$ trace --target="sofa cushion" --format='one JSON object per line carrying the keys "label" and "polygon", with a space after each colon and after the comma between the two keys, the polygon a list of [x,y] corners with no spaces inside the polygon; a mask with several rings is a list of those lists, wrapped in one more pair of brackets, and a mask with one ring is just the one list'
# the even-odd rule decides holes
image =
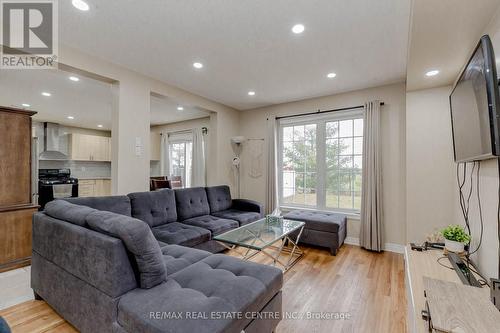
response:
{"label": "sofa cushion", "polygon": [[198,188],[176,189],[175,192],[175,196],[177,209],[178,219],[180,221],[199,216],[207,215],[210,213],[210,209],[205,188],[197,187]]}
{"label": "sofa cushion", "polygon": [[234,220],[238,221],[238,222],[240,226],[245,225],[260,219],[261,218],[261,214],[256,212],[247,212],[234,209],[228,209],[230,210],[219,211],[221,212],[212,213],[212,215],[221,218]]}
{"label": "sofa cushion", "polygon": [[211,253],[206,251],[191,248],[183,246],[175,245],[167,245],[161,249],[163,256],[163,260],[167,269],[168,275],[171,275],[211,255]]}
{"label": "sofa cushion", "polygon": [[151,192],[141,192],[128,194],[131,204],[132,216],[146,222],[152,227],[176,221],[177,217],[175,198],[173,190],[169,189],[163,189],[163,190]]}
{"label": "sofa cushion", "polygon": [[347,219],[346,215],[337,213],[332,213],[312,211],[300,210],[294,210],[284,215],[284,218],[294,220],[302,221],[306,223],[305,228],[315,230],[328,232],[337,233],[340,227],[344,228],[346,223]]}
{"label": "sofa cushion", "polygon": [[87,215],[86,220],[91,229],[119,238],[123,241],[127,249],[134,255],[139,273],[140,287],[146,289],[151,288],[165,281],[167,275],[162,253],[159,245],[152,233],[149,226],[144,222],[134,218],[103,211],[96,211]]}
{"label": "sofa cushion", "polygon": [[[261,310],[281,290],[283,279],[283,274],[281,270],[271,266],[242,261],[236,258],[224,255],[212,255],[170,276],[166,282],[148,290],[133,290],[122,297],[118,306],[118,323],[130,332],[195,332],[202,333],[233,332],[241,332],[248,323],[248,317],[241,320],[211,317],[215,313],[243,312],[243,315]],[[150,313],[181,313],[184,318],[177,320],[163,318],[151,317]],[[198,314],[199,318],[186,318],[187,313]],[[201,316],[207,316],[208,319],[202,319]]]}
{"label": "sofa cushion", "polygon": [[[84,281],[89,284],[89,288],[113,298],[118,297],[129,291],[138,287],[137,272],[133,267],[133,261],[123,242],[117,238],[49,216],[45,213],[35,213],[33,217],[32,247],[32,287],[36,290],[49,290],[57,287],[49,285],[55,283],[52,279],[48,284],[46,280],[34,278],[35,274],[39,276],[41,270],[46,273],[46,262],[52,263],[72,276],[78,277],[79,281]],[[43,259],[36,261],[36,255]]]}
{"label": "sofa cushion", "polygon": [[202,215],[204,216],[199,216],[189,219],[182,221],[182,223],[199,227],[210,230],[213,235],[217,235],[238,227],[239,226],[238,221],[225,219],[209,215]]}
{"label": "sofa cushion", "polygon": [[87,228],[86,217],[97,210],[86,206],[82,206],[68,202],[64,200],[55,200],[45,204],[44,211],[48,216],[74,224]]}
{"label": "sofa cushion", "polygon": [[210,208],[211,213],[223,211],[231,208],[232,204],[232,200],[229,186],[224,185],[220,186],[207,187],[206,190],[207,196]]}
{"label": "sofa cushion", "polygon": [[99,210],[103,211],[107,211],[122,215],[131,216],[131,210],[130,199],[126,196],[117,196],[95,197],[81,197],[60,199],[78,205],[87,206]]}
{"label": "sofa cushion", "polygon": [[206,229],[177,222],[174,222],[166,224],[160,226],[154,227],[152,229],[153,234],[157,240],[161,241],[168,244],[174,244],[192,247],[210,240],[210,231]]}

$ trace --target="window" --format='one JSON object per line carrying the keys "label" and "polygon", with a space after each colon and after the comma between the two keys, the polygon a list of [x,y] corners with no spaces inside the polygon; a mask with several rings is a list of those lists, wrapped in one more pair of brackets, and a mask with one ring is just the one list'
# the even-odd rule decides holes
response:
{"label": "window", "polygon": [[191,187],[192,157],[192,138],[188,137],[185,135],[172,135],[169,137],[170,169],[170,178],[172,181],[172,186],[179,187]]}
{"label": "window", "polygon": [[304,207],[351,212],[359,212],[361,207],[362,162],[363,144],[363,112],[359,111],[354,111],[334,113],[327,115],[284,119],[280,121],[279,146],[279,176],[280,204],[284,206],[299,207]]}

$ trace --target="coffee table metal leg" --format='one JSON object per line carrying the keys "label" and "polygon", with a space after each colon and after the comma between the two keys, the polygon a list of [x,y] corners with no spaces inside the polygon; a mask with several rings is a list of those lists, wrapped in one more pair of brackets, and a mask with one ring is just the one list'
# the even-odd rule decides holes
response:
{"label": "coffee table metal leg", "polygon": [[299,254],[298,258],[292,262],[294,263],[303,255],[303,251],[299,248],[297,244],[299,243],[300,238],[303,231],[304,227],[302,227],[299,232],[295,241],[296,242],[292,241],[287,235],[286,239],[293,244],[293,247],[289,255],[289,260],[288,258],[287,266],[290,267],[291,261],[296,250],[297,249],[299,250],[298,254]]}

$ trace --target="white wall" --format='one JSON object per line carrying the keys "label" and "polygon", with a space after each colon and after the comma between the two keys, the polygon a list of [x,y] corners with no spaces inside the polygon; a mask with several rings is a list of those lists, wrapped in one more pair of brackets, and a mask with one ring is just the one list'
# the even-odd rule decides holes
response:
{"label": "white wall", "polygon": [[[421,242],[425,240],[427,235],[437,231],[450,224],[458,224],[465,225],[459,202],[458,188],[456,174],[456,164],[454,163],[449,98],[451,86],[407,93],[406,119],[407,123],[407,145],[406,149],[407,161],[406,179],[407,191],[407,242]],[[478,265],[481,272],[488,277],[498,277],[499,246],[497,225],[498,185],[499,180],[497,166],[497,161],[493,159],[481,162],[480,177],[480,192],[484,225],[483,240],[481,248],[473,258]],[[473,192],[470,202],[470,221],[473,238],[472,249],[476,248],[479,242],[480,234],[480,224],[476,186],[475,173],[474,172]],[[464,192],[468,192],[470,185],[470,174],[473,164],[469,164]]]}
{"label": "white wall", "polygon": [[[147,190],[150,166],[149,134],[150,128],[150,94],[154,93],[169,97],[184,105],[195,106],[217,113],[211,120],[211,128],[216,131],[212,135],[216,141],[217,151],[212,151],[211,157],[216,161],[217,167],[209,170],[209,174],[214,183],[222,183],[234,186],[234,180],[228,177],[227,169],[230,169],[232,153],[230,147],[229,138],[233,136],[238,132],[239,120],[239,112],[231,108],[204,98],[122,67],[75,50],[60,44],[60,63],[116,81],[114,88],[114,104],[112,136],[113,159],[112,168],[112,174],[113,194],[123,194],[135,191]],[[137,156],[135,146],[138,137],[143,145],[143,151],[141,156]]]}
{"label": "white wall", "polygon": [[[407,104],[406,110],[407,128],[407,241],[423,241],[426,235],[449,224],[465,224],[459,202],[456,175],[456,165],[453,159],[453,153],[450,110],[448,98],[451,91],[451,86],[407,93]],[[481,272],[487,277],[499,277],[499,248],[497,214],[497,206],[499,201],[498,188],[499,179],[496,159],[481,162],[480,181],[480,192],[484,225],[483,238],[481,248],[473,257]],[[473,236],[472,247],[476,249],[480,236],[480,222],[476,189],[476,182],[474,177],[474,191],[472,196],[469,217]],[[498,69],[500,69],[500,8],[484,32],[490,35],[496,52]],[[468,164],[468,179],[473,165]],[[469,189],[470,184],[468,180],[464,188]],[[464,66],[468,59],[462,59]]]}
{"label": "white wall", "polygon": [[406,179],[407,195],[406,200],[407,242],[423,242],[427,235],[447,225],[456,223],[456,217],[455,213],[458,197],[456,186],[455,165],[453,155],[451,124],[449,104],[449,95],[451,87],[438,88],[407,93],[406,100]]}
{"label": "white wall", "polygon": [[[405,133],[405,85],[401,83],[391,85],[305,100],[245,111],[241,112],[240,123],[240,134],[248,138],[265,138],[263,172],[262,176],[258,178],[253,178],[248,175],[250,154],[243,147],[242,158],[242,197],[265,202],[267,153],[266,120],[270,115],[290,115],[314,111],[362,105],[367,101],[377,99],[386,102],[382,109],[383,175],[384,197],[384,242],[388,243],[405,244],[406,233],[405,216]],[[348,225],[348,236],[359,238],[359,220],[349,218]]]}

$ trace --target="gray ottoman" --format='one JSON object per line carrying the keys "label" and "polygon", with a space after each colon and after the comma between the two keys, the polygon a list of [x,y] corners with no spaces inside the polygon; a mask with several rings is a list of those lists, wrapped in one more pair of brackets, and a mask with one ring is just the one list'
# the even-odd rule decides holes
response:
{"label": "gray ottoman", "polygon": [[301,210],[294,210],[284,215],[285,220],[286,219],[301,221],[305,222],[305,226],[299,242],[301,243],[325,247],[329,248],[332,255],[336,255],[338,249],[344,242],[347,232],[347,219],[346,215],[337,213],[331,213],[315,211]]}

